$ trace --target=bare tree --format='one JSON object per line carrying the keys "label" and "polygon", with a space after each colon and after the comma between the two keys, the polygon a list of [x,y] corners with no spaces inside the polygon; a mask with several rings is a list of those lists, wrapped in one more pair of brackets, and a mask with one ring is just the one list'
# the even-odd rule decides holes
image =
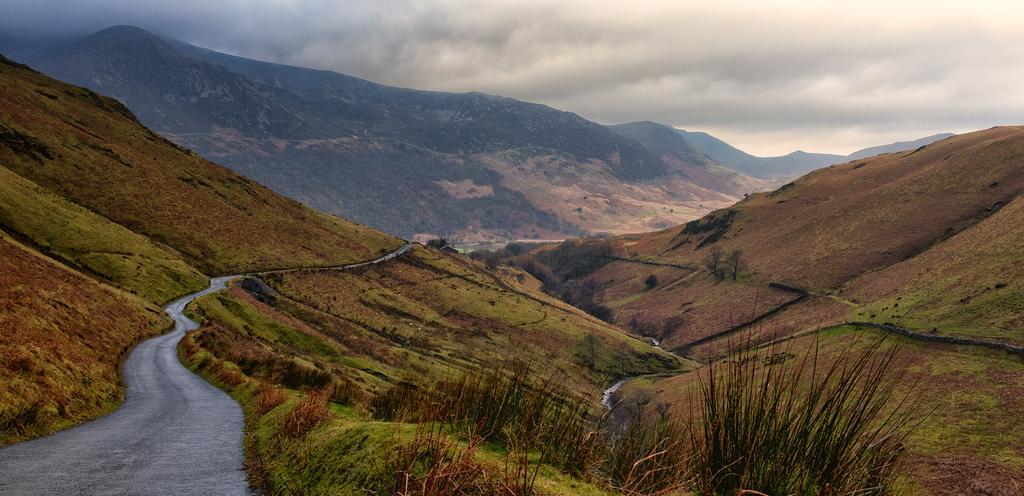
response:
{"label": "bare tree", "polygon": [[713,246],[706,255],[705,262],[705,268],[713,274],[717,279],[722,277],[721,269],[722,271],[722,264],[724,256],[724,252],[722,248],[717,246]]}
{"label": "bare tree", "polygon": [[744,263],[743,252],[737,249],[730,252],[725,261],[725,267],[731,274],[734,281],[738,279],[738,274],[744,269]]}

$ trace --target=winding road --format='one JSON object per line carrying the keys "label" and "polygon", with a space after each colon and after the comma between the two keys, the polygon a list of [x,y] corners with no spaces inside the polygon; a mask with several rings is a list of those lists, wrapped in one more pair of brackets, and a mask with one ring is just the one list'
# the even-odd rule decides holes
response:
{"label": "winding road", "polygon": [[[229,396],[183,366],[177,357],[177,345],[186,332],[198,328],[198,324],[184,316],[185,307],[196,298],[224,289],[229,281],[239,276],[213,277],[209,288],[180,298],[166,305],[164,310],[174,321],[173,332],[139,343],[125,361],[122,370],[127,399],[120,408],[109,415],[51,435],[0,449],[0,495],[209,495],[226,496],[251,494],[243,465],[243,414],[239,405]],[[388,261],[409,250],[411,245],[407,244],[372,261],[322,269],[346,269]]]}
{"label": "winding road", "polygon": [[185,307],[195,298],[223,289],[232,276],[213,278],[209,288],[173,301],[164,308],[174,321],[173,332],[140,343],[124,362],[122,371],[126,390],[126,402],[112,414],[56,434],[0,449],[0,495],[126,495],[130,494],[177,495],[198,494],[249,495],[246,473],[243,468],[242,443],[243,414],[239,405],[228,395],[185,368],[177,358],[177,345],[184,334],[199,326],[183,314]]}

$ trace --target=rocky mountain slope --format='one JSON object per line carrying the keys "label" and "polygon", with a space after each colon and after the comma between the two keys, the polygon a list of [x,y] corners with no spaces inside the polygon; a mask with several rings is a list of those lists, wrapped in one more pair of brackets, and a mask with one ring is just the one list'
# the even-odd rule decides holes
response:
{"label": "rocky mountain slope", "polygon": [[527,238],[558,238],[584,233],[649,231],[688,220],[763,187],[765,183],[686,156],[665,156],[601,125],[546,106],[478,93],[453,94],[388,87],[337,73],[266,63],[210,51],[121,25],[99,32],[30,62],[44,72],[121,100],[148,126],[175,141],[304,203],[405,237],[423,233],[443,234],[469,241]]}

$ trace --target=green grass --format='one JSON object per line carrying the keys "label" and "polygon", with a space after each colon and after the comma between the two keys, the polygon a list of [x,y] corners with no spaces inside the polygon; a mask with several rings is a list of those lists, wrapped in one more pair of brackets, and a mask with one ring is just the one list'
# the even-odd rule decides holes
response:
{"label": "green grass", "polygon": [[[816,344],[794,356],[791,348],[781,344],[751,351],[736,351],[723,361],[711,363],[706,371],[699,373],[698,396],[690,403],[699,405],[700,421],[694,429],[697,486],[705,493],[727,495],[749,488],[769,494],[817,495],[831,490],[841,494],[894,495],[903,452],[903,442],[915,411],[904,402],[908,396],[900,391],[901,382],[896,360],[900,349],[876,337],[861,346],[824,357]],[[735,350],[746,350],[749,344],[740,342]]]}
{"label": "green grass", "polygon": [[339,352],[322,338],[302,332],[293,327],[273,319],[263,314],[253,305],[234,298],[224,293],[217,293],[207,296],[197,304],[204,318],[211,319],[228,325],[241,333],[256,337],[266,342],[321,359],[335,358],[339,356]]}
{"label": "green grass", "polygon": [[917,289],[909,288],[896,295],[877,301],[856,309],[852,313],[854,319],[878,322],[890,322],[924,332],[935,330],[939,334],[979,338],[1023,344],[1024,321],[1021,317],[1024,313],[1024,288],[1017,280],[993,275],[987,281],[971,283],[961,282],[954,278],[936,278],[929,280],[927,285]]}
{"label": "green grass", "polygon": [[484,270],[474,262],[417,247],[399,261],[352,271],[315,271],[270,276],[265,281],[282,295],[275,310],[304,321],[349,349],[345,356],[357,356],[386,366],[377,370],[390,376],[388,381],[398,381],[407,369],[422,378],[440,379],[481,364],[502,364],[514,358],[542,371],[559,370],[572,382],[597,390],[623,376],[669,371],[681,366],[672,356],[549,297],[516,288]]}
{"label": "green grass", "polygon": [[[223,382],[217,368],[209,366],[215,359],[210,353],[191,344],[195,334],[191,334],[184,339],[179,353],[185,364],[231,394],[242,405],[246,418],[246,458],[252,482],[271,494],[298,495],[385,494],[395,481],[395,457],[409,446],[423,442],[424,429],[409,423],[373,420],[363,409],[346,405],[330,404],[332,417],[298,438],[286,436],[283,431],[286,420],[306,395],[300,391],[286,391],[284,401],[263,413],[259,409],[260,382],[253,380],[235,384]],[[528,462],[535,467],[537,478],[533,486],[544,494],[555,496],[600,495],[611,493],[592,484],[568,476],[552,466],[539,463],[534,453]],[[483,444],[476,446],[467,462],[479,467],[493,478],[503,478],[509,452],[500,445]],[[441,434],[439,438],[456,450],[467,450],[469,442],[454,435]]]}
{"label": "green grass", "polygon": [[181,295],[202,289],[207,283],[206,277],[171,250],[158,246],[149,240],[93,212],[83,208],[49,192],[5,168],[0,167],[0,227],[24,240],[48,255],[154,303],[161,304]]}

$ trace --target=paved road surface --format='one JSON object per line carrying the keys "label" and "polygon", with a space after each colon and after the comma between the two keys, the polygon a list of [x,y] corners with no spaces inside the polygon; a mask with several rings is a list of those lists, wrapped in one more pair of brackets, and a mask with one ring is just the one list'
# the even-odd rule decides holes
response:
{"label": "paved road surface", "polygon": [[124,362],[123,375],[127,387],[125,404],[110,415],[52,435],[0,449],[0,495],[249,495],[246,473],[243,469],[242,442],[243,414],[238,404],[230,397],[181,365],[176,354],[177,344],[185,332],[198,326],[182,314],[186,305],[197,297],[222,289],[231,277],[213,278],[210,288],[181,298],[167,305],[166,311],[175,321],[175,331],[140,343]]}

